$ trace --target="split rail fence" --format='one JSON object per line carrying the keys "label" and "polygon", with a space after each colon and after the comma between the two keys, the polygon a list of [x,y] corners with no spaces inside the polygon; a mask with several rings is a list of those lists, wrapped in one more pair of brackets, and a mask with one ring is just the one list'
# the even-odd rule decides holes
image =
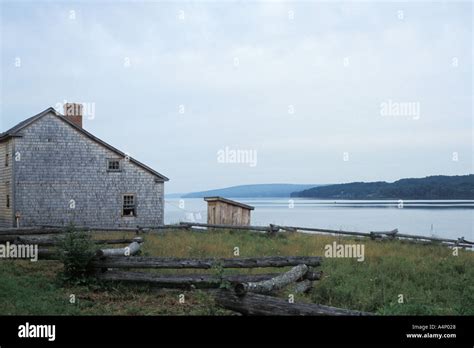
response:
{"label": "split rail fence", "polygon": [[[215,302],[221,307],[247,315],[372,315],[369,313],[309,303],[295,303],[272,295],[278,291],[291,286],[291,290],[294,294],[311,291],[314,281],[321,279],[322,273],[313,269],[321,264],[321,257],[297,256],[276,256],[253,258],[215,258],[201,259],[122,256],[120,257],[106,257],[97,259],[92,262],[92,266],[96,269],[96,275],[99,280],[106,281],[149,284],[159,288],[202,289],[213,290]],[[214,274],[195,274],[171,275],[148,272],[127,271],[131,269],[228,269],[233,268],[241,269],[274,267],[291,267],[289,271],[279,273],[212,275]]]}
{"label": "split rail fence", "polygon": [[[302,293],[310,291],[314,282],[321,279],[323,272],[314,270],[323,262],[320,256],[273,256],[254,258],[201,258],[203,259],[133,256],[139,253],[144,239],[138,235],[134,238],[121,238],[93,240],[97,244],[127,244],[121,248],[99,248],[90,264],[95,276],[101,281],[147,284],[160,288],[197,289],[206,289],[213,292],[216,304],[227,309],[248,315],[372,315],[369,313],[308,303],[293,303],[288,300],[274,296],[280,289],[291,288],[292,293]],[[158,232],[168,229],[179,229],[204,231],[215,228],[255,231],[272,235],[282,232],[320,233],[370,238],[374,240],[400,240],[427,244],[436,243],[442,245],[472,248],[474,243],[463,238],[451,239],[402,234],[397,230],[365,233],[361,232],[275,225],[263,226],[236,226],[193,223],[181,223],[177,225],[168,225],[155,227],[111,228],[76,227],[75,230],[112,232],[123,231],[133,232],[137,234]],[[68,229],[58,226],[42,226],[40,227],[0,229],[0,243],[8,242],[16,244],[35,244],[42,247],[52,247],[54,249],[39,248],[39,259],[59,259],[58,251],[54,250],[61,242],[62,236]],[[279,268],[292,267],[285,272],[249,274],[224,274],[223,269]],[[180,270],[185,269],[220,270],[214,274],[165,274],[148,271],[152,269],[156,270],[169,269]]]}
{"label": "split rail fence", "polygon": [[[130,238],[94,240],[98,244],[129,244],[122,248],[102,248],[97,250],[90,264],[94,276],[101,281],[151,285],[153,287],[191,290],[196,289],[205,289],[211,292],[218,306],[247,315],[371,315],[368,313],[309,303],[297,303],[274,296],[281,289],[292,287],[288,290],[294,294],[305,293],[311,290],[314,282],[321,279],[323,273],[314,269],[321,265],[322,258],[318,256],[272,256],[252,258],[191,258],[149,257],[133,256],[139,253],[143,242],[141,237]],[[58,246],[64,229],[50,228],[36,228],[0,230],[0,241],[18,244],[37,244],[43,246]],[[279,268],[283,267],[292,268],[284,272],[248,274],[225,274],[225,270],[234,269]],[[181,270],[186,269],[212,271],[205,274],[181,274],[177,272],[167,274],[151,271],[165,269]],[[59,252],[52,249],[39,249],[39,259],[59,259]]]}
{"label": "split rail fence", "polygon": [[[377,231],[363,232],[304,227],[292,226],[283,226],[271,224],[268,226],[243,226],[211,224],[188,222],[182,222],[179,224],[145,227],[141,226],[126,228],[82,227],[76,227],[75,230],[105,232],[135,232],[137,235],[141,233],[157,233],[172,229],[180,229],[204,232],[208,229],[224,229],[250,231],[264,233],[271,235],[284,232],[294,232],[314,234],[326,234],[368,238],[379,241],[399,240],[405,242],[424,244],[438,244],[451,247],[474,248],[474,241],[468,240],[462,237],[456,239],[450,238],[442,238],[431,236],[427,236],[399,233],[398,229],[394,229],[389,231]],[[13,238],[23,235],[65,233],[65,228],[61,226],[39,226],[41,227],[21,228],[14,228],[0,229],[0,242],[8,237]]]}

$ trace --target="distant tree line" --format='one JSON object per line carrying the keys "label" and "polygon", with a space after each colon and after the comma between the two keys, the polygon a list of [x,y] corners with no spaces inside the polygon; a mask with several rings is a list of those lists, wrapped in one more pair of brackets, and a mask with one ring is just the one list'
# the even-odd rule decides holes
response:
{"label": "distant tree line", "polygon": [[455,176],[431,176],[423,178],[414,178],[402,179],[392,183],[382,182],[358,182],[321,186],[292,193],[290,197],[296,197],[330,199],[411,199],[415,200],[424,199],[474,199],[474,174],[469,175]]}

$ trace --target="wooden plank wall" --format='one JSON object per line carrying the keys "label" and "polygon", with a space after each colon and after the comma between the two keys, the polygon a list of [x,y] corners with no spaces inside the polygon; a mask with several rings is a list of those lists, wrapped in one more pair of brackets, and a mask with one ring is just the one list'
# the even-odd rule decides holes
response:
{"label": "wooden plank wall", "polygon": [[[12,148],[12,140],[7,140],[7,141],[0,143],[0,227],[13,227],[13,202],[12,185],[13,181],[12,174],[13,159]],[[9,195],[10,203],[10,208],[7,207],[7,195]],[[6,156],[8,153],[8,166],[6,166]]]}

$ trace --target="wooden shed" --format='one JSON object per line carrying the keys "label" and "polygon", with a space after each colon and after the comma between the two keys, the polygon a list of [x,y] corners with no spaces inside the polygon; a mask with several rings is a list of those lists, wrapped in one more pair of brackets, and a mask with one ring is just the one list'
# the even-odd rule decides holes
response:
{"label": "wooden shed", "polygon": [[217,224],[245,226],[250,225],[251,215],[251,210],[254,210],[254,207],[245,204],[221,197],[204,197],[204,200],[208,203],[207,224]]}

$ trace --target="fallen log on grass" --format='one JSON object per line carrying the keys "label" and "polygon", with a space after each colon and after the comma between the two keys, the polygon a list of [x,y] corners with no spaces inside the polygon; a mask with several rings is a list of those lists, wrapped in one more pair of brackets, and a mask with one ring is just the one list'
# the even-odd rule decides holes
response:
{"label": "fallen log on grass", "polygon": [[163,288],[183,288],[187,289],[192,288],[218,288],[226,282],[235,283],[257,281],[271,279],[279,274],[266,274],[244,275],[237,274],[235,275],[226,275],[221,277],[210,274],[196,274],[174,275],[166,275],[147,272],[130,272],[109,271],[96,274],[97,279],[107,281],[129,282],[136,283],[144,283]]}
{"label": "fallen log on grass", "polygon": [[234,292],[227,290],[221,290],[216,292],[215,297],[216,304],[224,308],[238,312],[246,315],[277,316],[287,315],[292,316],[299,316],[303,315],[312,316],[332,315],[343,316],[353,316],[372,315],[372,314],[359,311],[338,308],[315,304],[305,303],[291,303],[286,299],[252,293],[248,293],[243,296],[237,296]]}
{"label": "fallen log on grass", "polygon": [[308,293],[313,287],[313,281],[305,279],[305,280],[302,281],[295,284],[295,285],[293,288],[293,292],[297,294],[300,293]]}
{"label": "fallen log on grass", "polygon": [[257,282],[243,282],[236,285],[234,289],[236,294],[240,296],[244,295],[248,292],[259,293],[270,293],[276,290],[282,289],[284,287],[302,278],[308,272],[308,268],[305,264],[301,264],[294,267],[289,271],[270,279]]}
{"label": "fallen log on grass", "polygon": [[269,256],[271,257],[249,258],[232,258],[220,259],[214,258],[200,259],[178,258],[152,257],[108,257],[101,260],[95,260],[92,264],[93,267],[100,268],[160,268],[164,269],[173,268],[182,269],[186,268],[195,269],[209,269],[214,267],[231,268],[249,268],[272,267],[277,267],[296,266],[302,264],[309,266],[319,266],[321,263],[321,257],[317,256]]}
{"label": "fallen log on grass", "polygon": [[144,241],[142,237],[136,237],[132,238],[128,238],[108,239],[93,239],[92,241],[97,244],[127,244],[135,242],[139,243],[143,243]]}
{"label": "fallen log on grass", "polygon": [[131,256],[136,254],[140,251],[141,245],[141,244],[135,241],[126,247],[122,248],[118,248],[100,249],[96,251],[96,256],[100,257],[117,256],[127,256],[125,257]]}

